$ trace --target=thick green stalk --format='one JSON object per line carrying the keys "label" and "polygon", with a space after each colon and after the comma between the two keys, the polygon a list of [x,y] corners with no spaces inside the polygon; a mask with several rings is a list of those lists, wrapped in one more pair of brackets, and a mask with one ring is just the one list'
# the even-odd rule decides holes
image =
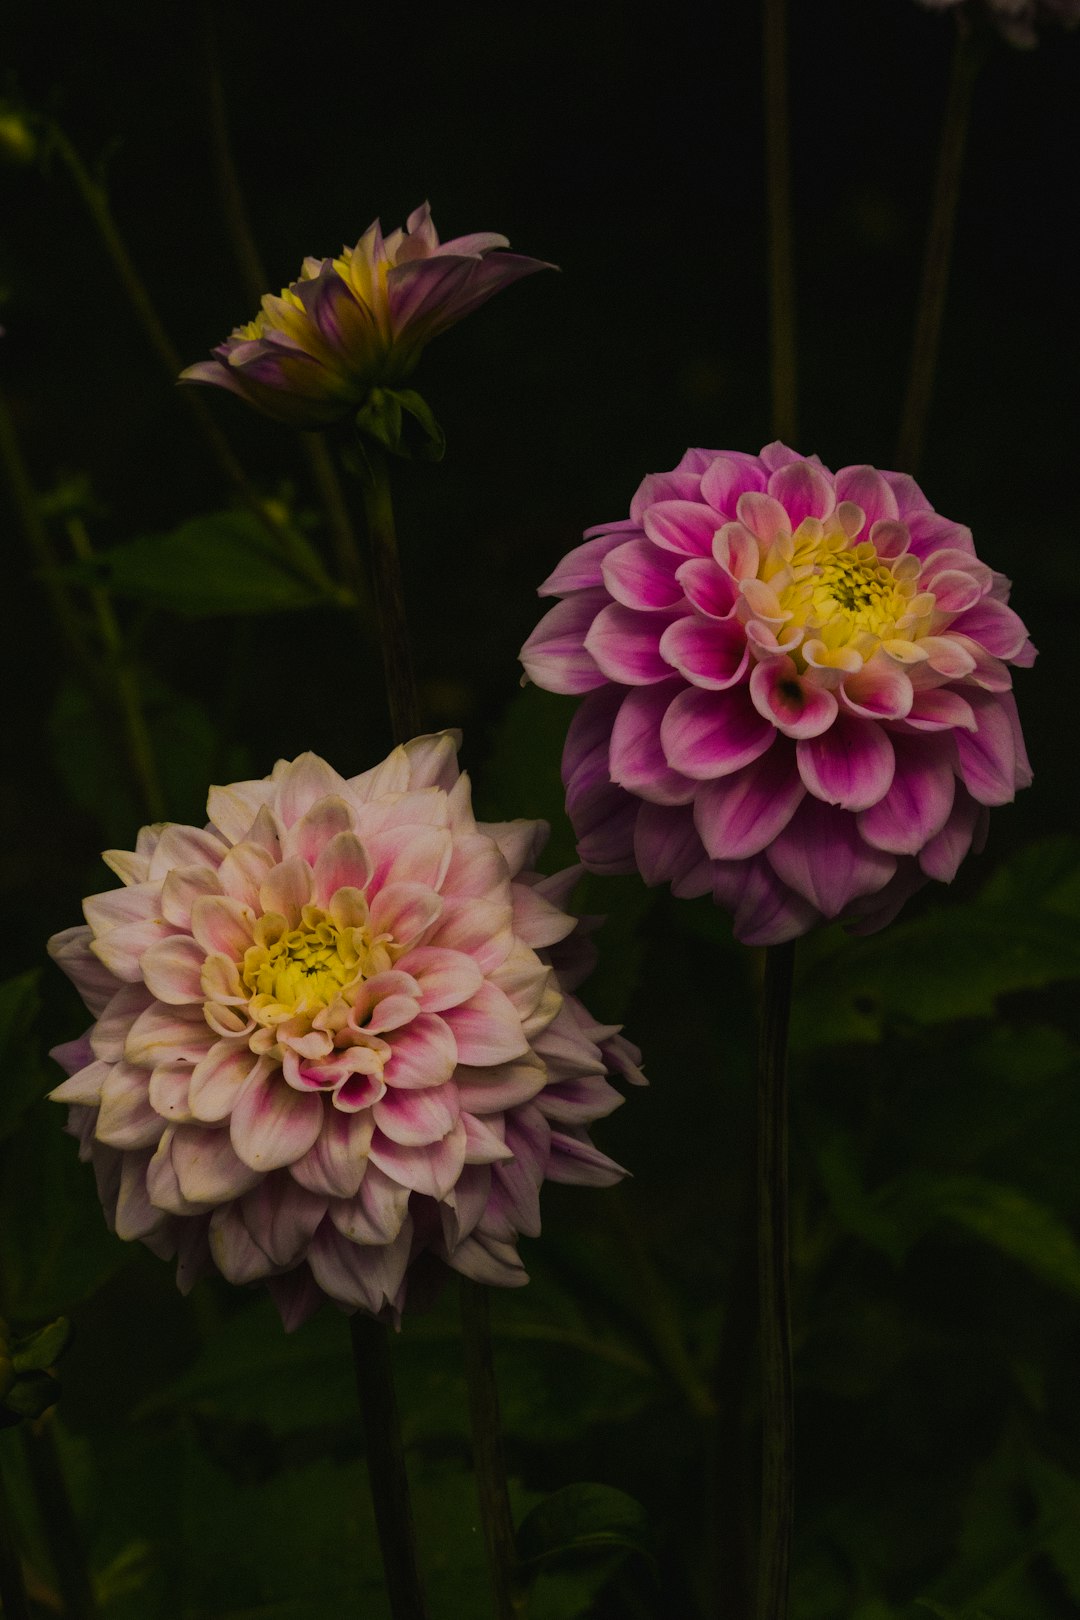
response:
{"label": "thick green stalk", "polygon": [[896,468],[915,474],[921,460],[937,368],[973,92],[980,59],[978,44],[968,18],[958,9],[951,72],[941,136],[928,233],[925,248],[909,376],[895,458]]}
{"label": "thick green stalk", "polygon": [[14,1525],[2,1473],[0,1468],[0,1602],[5,1620],[32,1620],[15,1533]]}
{"label": "thick green stalk", "polygon": [[403,585],[388,467],[383,450],[368,439],[362,448],[366,464],[362,485],[368,532],[373,590],[392,731],[396,742],[406,741],[420,730],[420,708],[406,615]]}
{"label": "thick green stalk", "polygon": [[468,1387],[474,1466],[491,1581],[495,1620],[520,1620],[526,1611],[524,1594],[518,1577],[515,1535],[508,1495],[503,1454],[498,1391],[495,1375],[487,1289],[482,1285],[463,1277],[459,1285],[465,1367]]}
{"label": "thick green stalk", "polygon": [[412,1512],[386,1326],[359,1311],[349,1321],[357,1389],[365,1434],[367,1463],[392,1620],[427,1620],[427,1609],[418,1568]]}
{"label": "thick green stalk", "polygon": [[767,948],[758,1058],[757,1107],[758,1265],[762,1427],[762,1482],[758,1571],[757,1620],[787,1620],[793,1516],[794,1414],[790,1311],[787,1048],[795,945],[790,942]]}
{"label": "thick green stalk", "polygon": [[763,0],[763,47],[770,342],[773,432],[786,443],[793,445],[797,431],[796,328],[792,233],[787,49],[786,0]]}
{"label": "thick green stalk", "polygon": [[28,1470],[35,1494],[41,1524],[64,1610],[65,1620],[97,1620],[98,1612],[87,1564],[81,1532],[73,1508],[52,1428],[52,1418],[48,1415],[42,1419],[22,1426],[22,1437]]}

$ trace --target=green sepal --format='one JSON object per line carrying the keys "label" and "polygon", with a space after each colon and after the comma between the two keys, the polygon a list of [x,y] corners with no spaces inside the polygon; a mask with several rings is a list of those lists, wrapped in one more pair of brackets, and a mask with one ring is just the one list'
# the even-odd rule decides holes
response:
{"label": "green sepal", "polygon": [[68,1319],[62,1316],[31,1333],[14,1340],[11,1346],[12,1363],[18,1373],[48,1369],[53,1366],[69,1345],[72,1334],[72,1325]]}
{"label": "green sepal", "polygon": [[445,435],[425,400],[414,390],[400,390],[378,387],[372,389],[367,399],[356,415],[356,425],[361,434],[372,438],[392,454],[401,457],[440,461],[445,453]]}
{"label": "green sepal", "polygon": [[37,1418],[57,1402],[60,1394],[60,1385],[54,1377],[43,1371],[30,1371],[17,1376],[0,1405],[0,1428],[13,1426],[22,1420]]}

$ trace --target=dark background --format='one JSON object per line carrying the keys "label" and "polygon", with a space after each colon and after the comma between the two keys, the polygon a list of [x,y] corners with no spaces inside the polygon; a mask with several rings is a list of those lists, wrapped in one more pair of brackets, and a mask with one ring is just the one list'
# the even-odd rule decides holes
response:
{"label": "dark background", "polygon": [[[1042,656],[1017,686],[1037,783],[995,817],[988,854],[876,943],[851,945],[830,931],[805,947],[795,1066],[796,1308],[800,1417],[797,1614],[805,1620],[940,1615],[1025,1620],[1080,1614],[1077,1159],[1075,740],[1071,709],[1076,584],[1078,35],[1051,34],[1030,54],[992,41],[977,85],[940,367],[921,482],[937,508],[972,527],[981,557],[1007,573]],[[389,230],[426,196],[443,237],[491,228],[562,269],[515,287],[430,349],[416,378],[450,440],[444,464],[401,468],[397,512],[429,722],[463,725],[480,806],[495,814],[550,814],[565,859],[556,761],[571,704],[518,690],[517,650],[539,615],[534,588],[586,525],[622,516],[643,474],[672,466],[689,443],[755,450],[769,438],[759,13],[741,4],[656,7],[642,23],[623,5],[441,8],[226,6],[216,16],[235,158],[272,291],[380,218]],[[510,1456],[522,1507],[574,1480],[598,1480],[642,1499],[660,1555],[658,1589],[636,1553],[545,1575],[535,1617],[708,1614],[714,1526],[737,1545],[754,1496],[752,1401],[742,1417],[721,1361],[721,1440],[706,1443],[708,1389],[739,1319],[739,1216],[749,1145],[748,1014],[757,968],[707,908],[648,903],[631,880],[589,884],[587,907],[612,912],[611,939],[589,1005],[626,1021],[655,1083],[598,1133],[637,1178],[617,1196],[552,1189],[546,1238],[528,1247],[533,1289],[498,1303]],[[12,1317],[69,1309],[80,1325],[58,1432],[109,1616],[298,1616],[346,1613],[373,1557],[339,1322],[331,1318],[284,1342],[265,1304],[205,1285],[183,1306],[161,1265],[91,1234],[93,1194],[49,1146],[59,1122],[41,1103],[1,1149]],[[892,465],[953,24],[904,0],[826,0],[793,5],[790,56],[802,450],[827,462]],[[55,158],[0,170],[0,380],[38,490],[74,489],[100,550],[228,504],[229,492],[132,316],[87,214]],[[231,254],[215,184],[202,19],[196,7],[64,1],[5,19],[10,91],[56,116],[88,164],[102,163],[114,216],[186,363],[254,312]],[[152,713],[171,818],[199,820],[205,787],[314,747],[349,774],[388,748],[378,656],[334,610],[193,619],[123,601],[119,608]],[[141,811],[124,778],[115,720],[81,696],[11,511],[2,506],[5,544],[2,972],[22,975],[106,876],[96,851],[132,841]],[[466,1455],[452,1311],[404,1330],[401,1357],[438,1613],[484,1614],[461,1572],[477,1554],[458,1480]],[[295,436],[216,396],[209,402],[257,485],[319,515]],[[49,972],[37,1047],[76,1032],[79,1016]],[[50,1559],[32,1506],[24,1522],[47,1589]],[[73,1259],[37,1288],[44,1240]]]}

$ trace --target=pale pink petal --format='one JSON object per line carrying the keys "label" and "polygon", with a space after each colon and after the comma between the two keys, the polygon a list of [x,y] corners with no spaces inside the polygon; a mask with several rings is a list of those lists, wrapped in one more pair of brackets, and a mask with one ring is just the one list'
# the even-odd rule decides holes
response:
{"label": "pale pink petal", "polygon": [[399,883],[418,884],[434,891],[441,888],[452,855],[453,837],[448,828],[405,825],[366,836],[365,841],[372,861],[372,873],[369,890],[371,894],[387,885]]}
{"label": "pale pink petal", "polygon": [[274,1269],[273,1262],[251,1236],[237,1201],[226,1204],[216,1209],[211,1217],[209,1231],[209,1247],[214,1263],[226,1280],[240,1287],[267,1277]]}
{"label": "pale pink petal", "polygon": [[230,843],[237,844],[246,838],[259,811],[272,797],[274,790],[272,782],[266,778],[210,787],[207,804],[208,818]]}
{"label": "pale pink petal", "polygon": [[519,1017],[508,997],[493,984],[486,981],[468,1001],[446,1011],[443,1017],[454,1037],[459,1061],[470,1066],[486,1066],[500,1064],[525,1055],[528,1050],[528,1043],[523,1034]]}
{"label": "pale pink petal", "polygon": [[921,732],[930,732],[955,729],[974,730],[976,726],[974,710],[958,691],[947,687],[925,688],[916,687],[912,706],[905,718],[905,726]]}
{"label": "pale pink petal", "polygon": [[339,835],[354,832],[357,812],[347,799],[339,795],[331,795],[316,802],[291,828],[287,834],[284,853],[290,856],[298,856],[313,868],[329,843]]}
{"label": "pale pink petal", "polygon": [[851,502],[863,509],[867,530],[871,530],[876,522],[899,519],[900,510],[895,493],[881,473],[869,465],[854,465],[838,469],[834,482],[837,502]]}
{"label": "pale pink petal", "polygon": [[212,831],[171,823],[163,829],[150,861],[149,878],[159,884],[170,870],[190,866],[204,866],[216,870],[227,853],[229,846]]}
{"label": "pale pink petal", "polygon": [[262,1180],[241,1202],[240,1209],[246,1228],[259,1247],[276,1266],[288,1268],[303,1259],[313,1236],[327,1211],[327,1200],[297,1184],[288,1173],[279,1172]]}
{"label": "pale pink petal", "polygon": [[222,887],[218,875],[207,866],[192,866],[176,869],[167,875],[161,889],[161,908],[163,917],[184,933],[191,933],[192,908],[197,900],[206,896],[221,895]]}
{"label": "pale pink petal", "polygon": [[[761,547],[755,535],[741,522],[733,522],[724,525],[715,536],[713,547],[713,561],[735,582],[756,578],[761,560]],[[783,517],[782,509],[776,509],[780,512],[781,532],[786,532],[786,521]],[[685,576],[679,575],[686,589]],[[776,504],[770,503],[769,510]]]}
{"label": "pale pink petal", "polygon": [[676,770],[696,780],[705,780],[732,773],[762,755],[775,742],[775,727],[757,711],[744,688],[717,693],[690,688],[678,695],[667,710],[661,725],[661,739],[668,762]]}
{"label": "pale pink petal", "polygon": [[460,1112],[457,1090],[451,1081],[439,1086],[420,1090],[398,1091],[391,1089],[372,1109],[376,1127],[390,1140],[405,1146],[421,1146],[440,1141],[456,1125]]}
{"label": "pale pink petal", "polygon": [[316,1284],[306,1264],[285,1275],[268,1277],[266,1284],[281,1318],[284,1332],[291,1333],[304,1324],[315,1313],[326,1297]]}
{"label": "pale pink petal", "polygon": [[291,928],[298,925],[302,908],[312,901],[313,893],[313,880],[311,868],[300,856],[293,856],[274,867],[261,884],[259,894],[260,908],[264,913],[271,912],[283,915]]}
{"label": "pale pink petal", "polygon": [[317,1139],[322,1123],[324,1106],[322,1097],[315,1092],[302,1093],[287,1085],[279,1071],[268,1074],[255,1070],[232,1107],[229,1132],[236,1154],[254,1171],[264,1172],[290,1164],[303,1156]]}
{"label": "pale pink petal", "polygon": [[450,1078],[458,1061],[458,1046],[448,1021],[458,1009],[448,1009],[445,1014],[422,1013],[403,1029],[394,1032],[391,1044],[391,1055],[384,1068],[383,1077],[388,1088],[414,1090],[441,1085]]}
{"label": "pale pink petal", "polygon": [[183,1198],[193,1205],[206,1206],[222,1203],[240,1196],[259,1180],[258,1172],[242,1161],[235,1152],[227,1129],[182,1125],[172,1128],[171,1157]]}
{"label": "pale pink petal", "polygon": [[692,813],[701,845],[713,860],[736,860],[755,855],[765,848],[788,823],[806,792],[789,742],[772,747],[764,756],[732,774],[700,786]]}
{"label": "pale pink petal", "polygon": [[[108,1061],[116,1061],[125,1055],[125,1047],[132,1025],[142,1012],[155,1005],[149,991],[141,984],[122,985],[109,1001],[88,1033],[91,1048],[95,1057]],[[193,1022],[197,1030],[198,1024],[197,1017]],[[163,1015],[167,1009],[160,1008]]]}
{"label": "pale pink petal", "polygon": [[426,943],[443,948],[458,951],[472,958],[482,973],[490,973],[507,957],[512,945],[512,910],[509,901],[444,900],[442,912]]}
{"label": "pale pink petal", "polygon": [[206,952],[190,937],[178,934],[151,947],[142,958],[142,976],[149,990],[160,1001],[177,1005],[199,1003],[204,999],[201,980],[202,969],[206,959]]}
{"label": "pale pink petal", "polygon": [[192,1069],[188,1064],[160,1064],[151,1071],[149,1086],[149,1100],[156,1111],[165,1120],[171,1123],[193,1123],[194,1119],[189,1107],[189,1091]]}
{"label": "pale pink petal", "polygon": [[550,834],[550,824],[542,820],[521,818],[506,822],[483,822],[483,833],[495,843],[507,865],[511,876],[515,876],[524,867],[534,867]]}
{"label": "pale pink petal", "polygon": [[569,1131],[552,1131],[550,1157],[547,1168],[547,1179],[556,1182],[603,1187],[614,1185],[625,1177],[627,1172],[614,1161],[595,1148],[584,1135],[578,1136]]}
{"label": "pale pink petal", "polygon": [[555,945],[570,935],[578,925],[578,919],[555,905],[535,889],[520,883],[514,883],[511,888],[515,935],[518,942],[534,949]]}
{"label": "pale pink petal", "polygon": [[875,722],[840,713],[826,733],[799,740],[796,746],[798,770],[807,789],[822,801],[854,811],[866,810],[884,797],[892,784],[895,767],[895,755],[889,735]]}
{"label": "pale pink petal", "polygon": [[479,1116],[497,1114],[529,1101],[543,1088],[547,1079],[546,1067],[531,1054],[518,1061],[487,1067],[459,1066],[454,1077],[462,1108]]}
{"label": "pale pink petal", "polygon": [[271,804],[286,829],[290,828],[298,821],[318,802],[328,796],[347,798],[347,785],[342,777],[325,761],[309,751],[290,763],[279,762],[273,775],[275,789]]}
{"label": "pale pink petal", "polygon": [[373,862],[364,845],[351,831],[341,831],[329,838],[315,858],[313,880],[313,900],[324,909],[342,886],[364,891],[371,876]]}
{"label": "pale pink petal", "polygon": [[464,1126],[459,1122],[442,1141],[423,1147],[409,1147],[393,1142],[376,1129],[370,1151],[371,1161],[393,1181],[416,1192],[438,1199],[451,1190],[464,1167],[466,1138]]}
{"label": "pale pink petal", "polygon": [[73,983],[90,1011],[96,1015],[101,1014],[120,987],[117,978],[89,949],[93,933],[89,927],[77,926],[59,932],[49,939],[47,948],[50,956]]}
{"label": "pale pink petal", "polygon": [[191,910],[191,926],[194,937],[207,953],[219,952],[236,961],[242,960],[244,953],[252,944],[255,914],[251,908],[224,896],[205,896],[195,900]]}
{"label": "pale pink petal", "polygon": [[330,1205],[330,1219],[341,1234],[355,1244],[379,1245],[393,1242],[401,1231],[407,1215],[410,1190],[371,1163],[357,1192],[347,1200],[336,1201]]}
{"label": "pale pink petal", "polygon": [[[390,883],[373,896],[370,903],[370,925],[373,933],[387,935],[399,946],[404,949],[418,942],[439,918],[445,904],[440,896],[427,886],[411,882]],[[424,942],[434,943],[433,939]]]}
{"label": "pale pink petal", "polygon": [[353,1113],[332,1109],[326,1110],[320,1134],[310,1149],[289,1166],[289,1175],[312,1193],[334,1199],[350,1199],[356,1194],[367,1169],[367,1156],[374,1125],[370,1110]]}
{"label": "pale pink petal", "polygon": [[222,1039],[215,1043],[191,1070],[187,1101],[192,1114],[200,1121],[214,1123],[227,1117],[238,1098],[243,1086],[258,1063],[263,1073],[269,1072],[270,1064],[267,1059],[258,1059],[243,1039]]}
{"label": "pale pink petal", "polygon": [[1019,616],[1009,607],[988,597],[955,619],[950,627],[951,632],[960,633],[979,643],[994,656],[1006,660],[1014,660],[1021,653],[1027,641],[1027,631]]}
{"label": "pale pink petal", "polygon": [[475,1233],[458,1244],[447,1256],[447,1262],[454,1270],[478,1283],[490,1286],[506,1287],[523,1286],[529,1279],[514,1245]]}
{"label": "pale pink petal", "polygon": [[841,703],[849,712],[867,719],[901,719],[910,711],[913,700],[912,680],[906,671],[889,659],[883,657],[873,659],[857,672],[847,674],[843,677],[840,688]]}
{"label": "pale pink petal", "polygon": [[[770,495],[747,491],[738,498],[736,509],[738,523],[767,551],[778,537],[791,533],[794,527],[783,505]],[[723,561],[724,557],[717,557],[717,561]]]}
{"label": "pale pink petal", "polygon": [[118,1149],[133,1150],[156,1147],[166,1124],[151,1103],[149,1095],[149,1075],[146,1069],[122,1061],[111,1066],[102,1086],[99,1112],[94,1132],[98,1140]]}
{"label": "pale pink petal", "polygon": [[161,1063],[182,1060],[196,1063],[215,1041],[199,1007],[169,1007],[154,1001],[146,1010],[140,1013],[127,1031],[122,1054],[128,1062],[151,1069]]}
{"label": "pale pink petal", "polygon": [[115,1234],[125,1242],[144,1239],[159,1230],[167,1218],[164,1212],[152,1204],[147,1189],[147,1171],[152,1156],[147,1152],[132,1152],[123,1154],[115,1213]]}
{"label": "pale pink petal", "polygon": [[[485,1165],[512,1157],[512,1150],[505,1143],[505,1128],[501,1114],[486,1119],[466,1112],[461,1114],[461,1119],[466,1131],[466,1165]],[[460,1185],[455,1191],[460,1193]]]}
{"label": "pale pink petal", "polygon": [[603,609],[592,622],[584,645],[604,675],[613,681],[632,686],[645,685],[670,677],[670,667],[659,652],[659,641],[668,624],[673,622],[671,611],[639,612],[615,603]]}
{"label": "pale pink petal", "polygon": [[111,1071],[112,1064],[98,1058],[75,1071],[60,1085],[51,1090],[48,1094],[51,1100],[63,1103],[95,1107],[99,1104],[103,1086]]}
{"label": "pale pink petal", "polygon": [[222,862],[216,874],[218,884],[225,895],[253,908],[259,908],[259,888],[275,864],[274,859],[264,847],[256,843],[246,842],[234,847]]}
{"label": "pale pink petal", "polygon": [[724,517],[734,518],[738,500],[743,493],[764,491],[766,484],[766,473],[756,461],[749,459],[737,459],[721,454],[712,461],[702,476],[700,491],[702,499]]}

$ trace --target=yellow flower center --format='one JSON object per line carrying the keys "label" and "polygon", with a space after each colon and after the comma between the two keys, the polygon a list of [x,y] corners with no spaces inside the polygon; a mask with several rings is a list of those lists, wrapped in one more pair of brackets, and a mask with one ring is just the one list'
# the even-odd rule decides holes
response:
{"label": "yellow flower center", "polygon": [[784,620],[780,636],[799,629],[804,632],[802,646],[792,654],[801,667],[809,662],[857,667],[882,644],[900,650],[928,631],[933,601],[931,593],[918,593],[919,561],[909,554],[896,559],[882,558],[869,540],[854,545],[838,522],[806,519],[787,544],[774,549],[762,572],[774,591]]}
{"label": "yellow flower center", "polygon": [[373,938],[367,925],[339,927],[316,905],[304,906],[299,926],[290,928],[284,916],[268,912],[256,923],[254,943],[245,951],[241,972],[242,982],[252,996],[250,1012],[261,1023],[274,1024],[300,1013],[310,1018],[332,1005],[343,992],[391,965],[395,952],[389,940]]}

